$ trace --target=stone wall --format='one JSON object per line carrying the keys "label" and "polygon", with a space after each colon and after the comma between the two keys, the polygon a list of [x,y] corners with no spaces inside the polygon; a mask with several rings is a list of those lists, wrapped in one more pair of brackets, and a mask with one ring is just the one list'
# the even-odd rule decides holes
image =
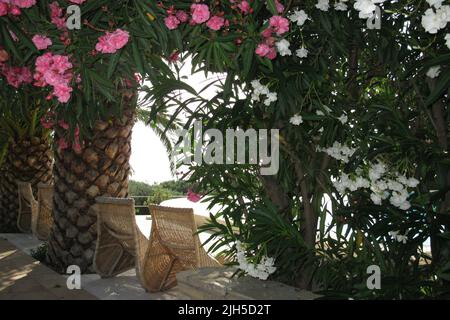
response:
{"label": "stone wall", "polygon": [[201,269],[184,271],[177,274],[177,278],[178,284],[177,289],[194,299],[203,300],[205,299],[210,300],[312,300],[321,296],[308,291],[302,290],[272,281],[262,281],[248,276],[242,277],[231,277],[237,269],[229,268],[203,268]]}

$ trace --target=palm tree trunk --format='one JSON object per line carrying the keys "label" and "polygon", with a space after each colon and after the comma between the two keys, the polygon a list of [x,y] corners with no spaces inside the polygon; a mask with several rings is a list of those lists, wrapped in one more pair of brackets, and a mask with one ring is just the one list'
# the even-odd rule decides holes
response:
{"label": "palm tree trunk", "polygon": [[[124,112],[122,118],[113,118],[108,121],[96,121],[91,138],[86,140],[82,151],[78,153],[71,149],[58,150],[55,156],[54,185],[54,217],[55,223],[50,237],[47,255],[48,262],[59,272],[64,272],[69,265],[78,265],[83,272],[94,272],[92,265],[97,236],[96,221],[96,214],[93,209],[96,197],[105,196],[124,198],[128,196],[128,179],[130,171],[129,159],[131,154],[131,138],[134,121],[134,112],[129,110]],[[59,139],[58,132],[55,141]]]}
{"label": "palm tree trunk", "polygon": [[11,142],[4,163],[0,169],[0,233],[11,233],[18,232],[17,225],[18,203],[18,196],[17,181],[30,182],[35,192],[39,183],[50,183],[52,178],[53,157],[50,143],[48,137],[34,137]]}

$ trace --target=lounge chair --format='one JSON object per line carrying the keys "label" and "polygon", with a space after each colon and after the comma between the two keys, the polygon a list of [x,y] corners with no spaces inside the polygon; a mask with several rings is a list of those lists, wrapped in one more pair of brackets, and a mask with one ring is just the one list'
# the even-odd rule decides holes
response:
{"label": "lounge chair", "polygon": [[53,202],[53,186],[46,184],[38,184],[38,205],[36,206],[36,210],[33,210],[32,215],[32,232],[38,239],[43,241],[47,241],[50,235],[52,224],[53,226],[53,217],[52,212]]}
{"label": "lounge chair", "polygon": [[176,286],[176,274],[180,271],[205,267],[220,267],[221,265],[214,259],[209,256],[201,245],[198,235],[193,210],[190,208],[174,208],[155,205],[149,205],[150,211],[152,218],[152,226],[149,246],[140,271],[140,277],[144,287],[149,291],[153,292],[165,290]]}
{"label": "lounge chair", "polygon": [[141,233],[135,222],[134,199],[125,199],[102,197],[98,197],[94,208],[97,212],[97,240],[93,263],[96,271],[102,278],[112,277],[131,269],[136,266],[135,241],[135,234],[139,234],[139,236],[148,241]]}
{"label": "lounge chair", "polygon": [[17,182],[18,188],[19,212],[18,211],[17,223],[18,229],[23,233],[31,233],[31,229],[32,211],[37,209],[37,202],[33,195],[31,184],[27,182]]}
{"label": "lounge chair", "polygon": [[97,245],[94,257],[94,266],[98,274],[103,277],[111,277],[136,267],[136,273],[146,291],[155,292],[165,290],[176,285],[176,273],[183,270],[204,267],[216,267],[221,266],[217,261],[210,257],[200,245],[192,209],[182,209],[150,205],[150,211],[152,215],[152,226],[150,239],[146,238],[139,229],[136,224],[133,199],[121,199],[101,197],[96,199],[97,223]]}

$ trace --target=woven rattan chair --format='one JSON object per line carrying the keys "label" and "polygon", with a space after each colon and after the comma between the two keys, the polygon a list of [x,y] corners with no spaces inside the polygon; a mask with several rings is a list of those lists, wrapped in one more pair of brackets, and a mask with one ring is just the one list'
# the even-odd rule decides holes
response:
{"label": "woven rattan chair", "polygon": [[150,239],[144,260],[139,263],[139,274],[142,284],[148,291],[155,292],[169,289],[176,285],[176,274],[184,270],[205,267],[217,267],[221,266],[216,260],[210,257],[202,247],[198,236],[193,210],[185,208],[173,208],[154,205],[150,205],[150,210],[152,217],[152,225]]}
{"label": "woven rattan chair", "polygon": [[52,206],[53,208],[53,186],[46,184],[38,184],[38,203],[32,213],[32,232],[39,240],[46,241],[49,239],[50,234],[53,223]]}
{"label": "woven rattan chair", "polygon": [[18,191],[19,209],[17,220],[17,225],[19,230],[24,233],[31,233],[31,227],[32,211],[37,210],[37,206],[38,204],[33,195],[31,184],[27,182],[17,182],[18,187]]}
{"label": "woven rattan chair", "polygon": [[134,199],[125,199],[102,197],[96,198],[96,204],[94,208],[97,212],[97,239],[96,248],[94,256],[94,267],[97,273],[103,278],[112,277],[135,267],[136,258],[136,237],[141,237],[145,239],[144,243],[149,242],[137,227],[135,219],[134,203]]}

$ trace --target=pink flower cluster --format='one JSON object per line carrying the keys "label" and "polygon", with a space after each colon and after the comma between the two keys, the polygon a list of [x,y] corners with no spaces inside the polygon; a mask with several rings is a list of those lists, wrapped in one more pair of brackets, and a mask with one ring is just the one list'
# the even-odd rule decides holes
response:
{"label": "pink flower cluster", "polygon": [[57,28],[61,30],[66,29],[66,21],[64,15],[63,9],[60,6],[58,2],[55,1],[49,5],[50,11],[50,16],[52,24],[54,24]]}
{"label": "pink flower cluster", "polygon": [[[189,21],[190,25],[197,25],[205,23],[211,30],[218,31],[223,27],[229,25],[229,21],[223,17],[219,15],[211,15],[208,5],[195,3],[191,5],[190,10],[191,17],[190,21]],[[185,12],[181,10],[176,10],[172,7],[166,10],[168,16],[164,20],[165,24],[168,29],[172,30],[177,29],[180,24],[188,21],[190,16]]]}
{"label": "pink flower cluster", "polygon": [[12,67],[5,64],[0,64],[0,74],[2,74],[6,79],[9,85],[14,86],[12,87],[18,88],[23,84],[28,84],[32,82],[32,74],[29,68],[25,67]]}
{"label": "pink flower cluster", "polygon": [[40,87],[51,86],[53,87],[53,91],[52,95],[57,97],[59,102],[63,103],[67,103],[71,97],[72,87],[70,87],[70,83],[73,77],[73,73],[71,72],[72,66],[68,56],[58,55],[53,55],[52,53],[48,52],[36,59],[35,68],[36,66],[34,77],[35,81],[34,85]]}
{"label": "pink flower cluster", "polygon": [[21,8],[29,8],[35,5],[36,4],[36,0],[0,0],[0,16],[4,16],[8,14],[14,15],[16,16],[21,15]]}
{"label": "pink flower cluster", "polygon": [[111,53],[111,54],[116,52],[127,44],[129,40],[129,32],[119,29],[115,30],[117,31],[112,32],[108,32],[104,35],[99,38],[95,48],[98,52],[105,53]]}
{"label": "pink flower cluster", "polygon": [[273,36],[275,33],[278,37],[282,35],[289,31],[289,20],[284,17],[280,16],[272,16],[269,21],[269,27],[260,34],[264,37],[264,41],[259,44],[256,49],[255,53],[261,57],[265,57],[271,60],[276,59],[277,53],[275,46],[275,39]]}
{"label": "pink flower cluster", "polygon": [[51,39],[45,36],[41,35],[35,35],[32,39],[32,41],[38,50],[44,50],[48,48],[48,47],[52,45],[52,43]]}

